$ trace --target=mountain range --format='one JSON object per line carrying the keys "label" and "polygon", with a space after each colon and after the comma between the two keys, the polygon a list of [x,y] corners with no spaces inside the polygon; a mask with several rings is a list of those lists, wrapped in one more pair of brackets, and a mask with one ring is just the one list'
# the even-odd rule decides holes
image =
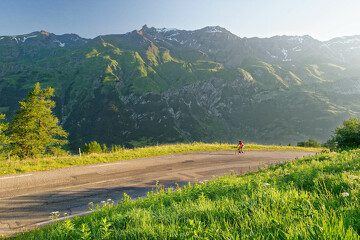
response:
{"label": "mountain range", "polygon": [[75,149],[93,140],[101,143],[123,145],[133,147],[159,143],[200,141],[213,142],[235,142],[239,140],[267,144],[288,144],[313,138],[325,142],[334,129],[350,116],[358,116],[360,108],[360,36],[339,37],[328,41],[319,41],[309,36],[276,36],[269,38],[241,38],[218,26],[208,27],[192,31],[149,27],[145,25],[141,29],[124,34],[102,35],[90,40],[74,34],[57,35],[44,31],[15,36],[0,36],[0,112],[6,114],[8,121],[12,118],[20,100],[24,98],[37,81],[44,87],[55,87],[56,114],[65,130],[69,132],[70,148]]}

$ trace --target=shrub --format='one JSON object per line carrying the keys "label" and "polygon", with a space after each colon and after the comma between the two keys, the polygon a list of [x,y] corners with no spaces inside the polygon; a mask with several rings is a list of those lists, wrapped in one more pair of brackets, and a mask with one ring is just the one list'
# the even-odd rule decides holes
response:
{"label": "shrub", "polygon": [[105,153],[107,152],[107,147],[104,143],[102,146],[102,152]]}
{"label": "shrub", "polygon": [[310,139],[306,142],[299,142],[298,141],[297,146],[304,147],[321,147],[321,144],[317,141],[313,139]]}
{"label": "shrub", "polygon": [[6,154],[5,153],[4,148],[8,145],[9,141],[9,139],[6,135],[5,133],[8,127],[8,124],[6,123],[2,123],[1,121],[6,118],[4,114],[0,114],[0,158],[1,157]]}
{"label": "shrub", "polygon": [[46,152],[49,154],[56,156],[65,156],[69,154],[69,152],[59,147],[49,147],[48,151]]}
{"label": "shrub", "polygon": [[119,152],[124,150],[124,147],[123,147],[119,145],[112,145],[111,150],[110,152],[115,153],[115,152]]}
{"label": "shrub", "polygon": [[100,144],[95,141],[92,142],[88,144],[85,144],[83,148],[83,152],[86,153],[90,154],[93,153],[102,153],[103,151],[100,145]]}
{"label": "shrub", "polygon": [[335,142],[337,147],[341,149],[352,148],[356,148],[360,146],[360,123],[358,119],[354,118],[350,118],[350,119],[343,122],[343,126],[341,126],[337,127],[335,131],[335,135],[333,138]]}

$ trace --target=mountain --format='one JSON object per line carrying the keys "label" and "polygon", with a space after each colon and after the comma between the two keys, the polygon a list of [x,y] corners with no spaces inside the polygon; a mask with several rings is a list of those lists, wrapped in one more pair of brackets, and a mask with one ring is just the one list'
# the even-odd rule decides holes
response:
{"label": "mountain", "polygon": [[37,81],[44,87],[55,87],[57,105],[55,112],[64,128],[70,133],[69,139],[71,148],[75,149],[88,142],[95,140],[101,143],[134,146],[167,142],[202,141],[218,141],[235,142],[240,139],[249,142],[283,144],[294,143],[312,138],[322,141],[328,139],[335,127],[350,116],[357,116],[360,111],[360,36],[343,37],[321,42],[309,36],[276,36],[269,38],[241,38],[218,26],[208,27],[192,31],[148,27],[145,25],[142,29],[123,34],[104,35],[89,40],[74,34],[57,35],[43,31],[22,35],[0,37],[0,112],[5,113],[10,120],[18,106],[18,102],[24,98]]}

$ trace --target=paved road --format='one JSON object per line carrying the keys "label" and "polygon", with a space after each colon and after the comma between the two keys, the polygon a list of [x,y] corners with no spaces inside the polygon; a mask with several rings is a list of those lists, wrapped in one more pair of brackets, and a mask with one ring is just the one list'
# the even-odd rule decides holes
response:
{"label": "paved road", "polygon": [[133,198],[146,196],[147,192],[153,190],[157,181],[168,187],[176,184],[183,185],[191,181],[209,180],[221,175],[228,174],[233,171],[240,174],[250,170],[255,170],[261,165],[278,163],[304,156],[314,155],[316,152],[260,150],[249,150],[244,154],[234,156],[234,151],[221,151],[171,155],[139,159],[77,167],[40,172],[35,172],[23,174],[0,176],[0,235],[7,235],[25,229],[30,229],[49,223],[50,212],[59,211],[62,217],[65,213],[72,215],[80,215],[88,212],[88,202],[99,203],[104,200],[111,199],[118,203],[125,192]]}

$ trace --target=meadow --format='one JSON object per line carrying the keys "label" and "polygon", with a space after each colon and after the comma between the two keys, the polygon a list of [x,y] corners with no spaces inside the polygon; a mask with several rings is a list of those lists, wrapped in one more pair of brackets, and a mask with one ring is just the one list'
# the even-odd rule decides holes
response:
{"label": "meadow", "polygon": [[165,189],[158,185],[157,190],[148,194],[147,198],[132,200],[127,196],[118,204],[114,206],[110,198],[98,206],[88,205],[94,210],[92,214],[55,223],[38,230],[18,235],[15,239],[360,239],[360,234],[360,150],[352,150],[339,153],[326,153],[312,157],[304,158],[278,165],[269,166],[261,169],[257,172],[252,172],[241,175],[224,176],[212,181],[201,182],[182,187]]}
{"label": "meadow", "polygon": [[[192,143],[190,144],[184,144],[162,145],[152,146],[130,149],[120,148],[115,152],[104,153],[96,154],[96,153],[85,155],[77,156],[44,157],[32,159],[8,159],[0,160],[0,175],[31,172],[32,171],[42,171],[70,167],[110,162],[140,158],[172,154],[205,151],[209,151],[229,149],[235,149],[235,145],[229,144],[211,143],[213,144],[199,143]],[[320,151],[324,149],[322,149],[285,146],[284,147],[278,146],[267,146],[252,144],[247,144],[245,149],[263,149],[286,150],[297,150]]]}

